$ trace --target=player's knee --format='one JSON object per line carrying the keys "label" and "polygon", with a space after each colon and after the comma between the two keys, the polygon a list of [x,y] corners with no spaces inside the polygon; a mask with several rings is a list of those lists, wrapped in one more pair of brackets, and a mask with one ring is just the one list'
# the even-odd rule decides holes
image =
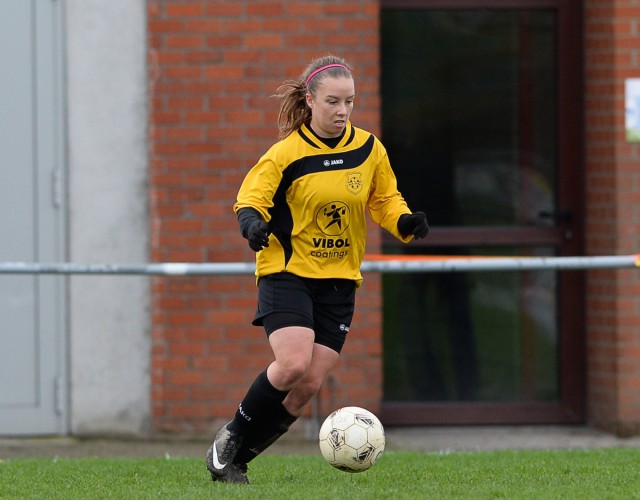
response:
{"label": "player's knee", "polygon": [[322,380],[318,380],[311,378],[307,378],[302,381],[299,385],[299,389],[304,399],[308,401],[317,394],[320,389],[322,384]]}
{"label": "player's knee", "polygon": [[284,402],[285,406],[289,412],[293,415],[299,416],[304,408],[315,395],[316,395],[320,388],[320,384],[305,379],[294,386]]}
{"label": "player's knee", "polygon": [[296,360],[288,363],[284,366],[281,372],[281,385],[288,387],[292,387],[299,383],[303,378],[306,373],[308,366],[309,365],[303,361],[305,360]]}

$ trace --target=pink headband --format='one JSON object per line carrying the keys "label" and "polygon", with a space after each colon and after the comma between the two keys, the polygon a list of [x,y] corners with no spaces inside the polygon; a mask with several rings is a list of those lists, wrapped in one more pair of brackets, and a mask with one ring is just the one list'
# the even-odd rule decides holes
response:
{"label": "pink headband", "polygon": [[327,69],[334,67],[339,67],[343,68],[349,72],[349,68],[342,64],[329,64],[315,70],[308,76],[306,80],[305,85],[309,86],[308,85],[311,79],[317,74]]}

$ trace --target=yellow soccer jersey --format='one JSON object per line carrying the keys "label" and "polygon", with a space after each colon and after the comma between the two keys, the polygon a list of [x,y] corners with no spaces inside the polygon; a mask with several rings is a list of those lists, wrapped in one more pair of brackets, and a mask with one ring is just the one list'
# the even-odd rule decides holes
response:
{"label": "yellow soccer jersey", "polygon": [[375,136],[348,123],[346,132],[336,147],[332,149],[323,143],[305,126],[272,146],[246,176],[239,191],[234,211],[249,207],[256,209],[269,224],[269,246],[256,254],[257,277],[279,272],[290,272],[302,277],[351,279],[361,283],[360,265],[365,251],[366,235],[366,222],[365,211],[367,207],[373,220],[402,241],[409,242],[414,236],[403,238],[397,229],[397,221],[401,214],[411,213],[399,191],[384,147]]}

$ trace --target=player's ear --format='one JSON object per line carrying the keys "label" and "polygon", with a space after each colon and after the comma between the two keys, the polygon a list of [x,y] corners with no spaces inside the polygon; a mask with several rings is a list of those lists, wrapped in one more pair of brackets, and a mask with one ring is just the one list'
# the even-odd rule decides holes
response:
{"label": "player's ear", "polygon": [[308,107],[311,108],[313,107],[313,97],[310,92],[307,92],[305,95],[306,102]]}

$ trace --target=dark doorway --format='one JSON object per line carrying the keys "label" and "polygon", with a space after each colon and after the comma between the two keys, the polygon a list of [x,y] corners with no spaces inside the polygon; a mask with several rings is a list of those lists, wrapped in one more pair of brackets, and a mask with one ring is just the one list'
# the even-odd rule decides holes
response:
{"label": "dark doorway", "polygon": [[[452,255],[549,256],[580,254],[581,175],[578,139],[580,127],[578,87],[580,40],[567,2],[500,2],[501,8],[492,8],[492,2],[439,2],[397,2],[383,1],[381,25],[383,139],[398,179],[399,187],[413,210],[425,210],[433,230],[429,238],[406,247],[387,237],[384,241],[385,253]],[[582,273],[543,271],[394,274],[384,275],[384,335],[385,365],[383,413],[386,422],[399,424],[573,422],[583,419],[583,370]]]}

